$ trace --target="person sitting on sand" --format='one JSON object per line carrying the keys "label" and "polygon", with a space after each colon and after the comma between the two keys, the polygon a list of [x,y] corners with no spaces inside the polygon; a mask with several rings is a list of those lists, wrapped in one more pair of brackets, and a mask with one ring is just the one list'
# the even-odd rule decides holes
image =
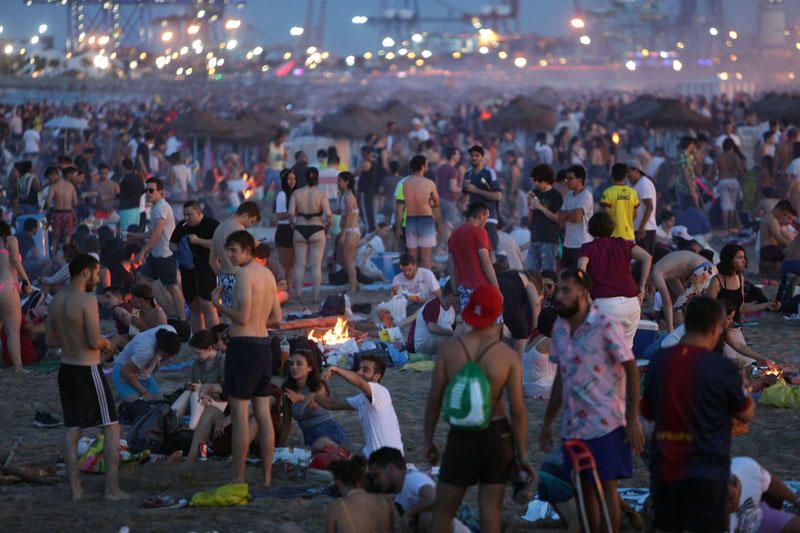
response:
{"label": "person sitting on sand", "polygon": [[790,226],[798,214],[796,210],[788,200],[781,200],[775,206],[772,211],[764,216],[761,222],[760,229],[760,249],[759,257],[762,262],[780,263],[785,259],[784,249],[791,244],[792,238],[783,230],[783,226]]}
{"label": "person sitting on sand", "polygon": [[444,287],[442,296],[434,296],[421,307],[410,327],[407,339],[408,352],[426,354],[437,354],[439,344],[442,340],[453,336],[456,324],[459,304],[459,297],[454,292],[452,284],[448,284]]}
{"label": "person sitting on sand", "polygon": [[327,507],[325,533],[374,533],[392,531],[394,520],[394,510],[390,500],[385,496],[367,493],[363,488],[366,463],[366,459],[360,456],[355,456],[348,460],[334,461],[331,465],[330,469],[333,474],[336,486],[342,497],[330,503]]}
{"label": "person sitting on sand", "polygon": [[129,334],[132,318],[131,314],[133,310],[131,304],[125,301],[123,289],[117,287],[112,286],[104,288],[102,296],[98,300],[102,307],[110,310],[114,321],[116,332],[110,339],[117,349],[122,349],[128,343],[131,338]]}
{"label": "person sitting on sand", "polygon": [[794,513],[783,511],[785,501],[794,506],[795,510],[800,503],[800,498],[780,479],[750,457],[732,457],[730,467],[730,476],[728,488],[728,498],[730,517],[730,532],[757,531],[763,533],[787,533],[800,531],[800,518]]}
{"label": "person sitting on sand", "polygon": [[131,325],[133,326],[132,335],[158,326],[167,324],[167,316],[163,309],[156,303],[151,286],[143,283],[139,283],[134,285],[131,289],[131,305],[134,309],[131,313]]}
{"label": "person sitting on sand", "polygon": [[326,384],[322,379],[320,369],[311,351],[310,346],[297,346],[288,359],[288,374],[282,386],[284,396],[282,420],[281,426],[277,428],[276,446],[284,446],[289,436],[293,417],[298,423],[303,435],[304,445],[316,450],[326,446],[343,446],[347,441],[347,436],[342,426],[333,419],[331,412],[313,402],[306,407],[303,402],[305,395],[311,393],[327,396],[329,392]]}
{"label": "person sitting on sand", "polygon": [[162,359],[170,358],[179,352],[182,343],[174,327],[167,325],[162,325],[139,333],[129,342],[116,358],[112,374],[112,381],[119,396],[124,403],[132,402],[138,399],[151,400],[158,400],[162,399],[160,388],[152,374],[158,367]]}
{"label": "person sitting on sand", "polygon": [[403,451],[403,446],[398,419],[393,406],[390,391],[380,383],[385,371],[385,363],[381,358],[371,355],[365,355],[360,358],[357,373],[337,367],[329,367],[323,378],[328,381],[332,376],[337,375],[361,391],[358,395],[349,397],[345,400],[332,397],[326,394],[310,392],[305,399],[306,410],[313,402],[323,408],[331,410],[356,410],[361,422],[366,442],[363,452],[367,457],[374,451],[385,446],[393,447]]}
{"label": "person sitting on sand", "polygon": [[189,429],[195,429],[204,410],[209,406],[217,407],[220,411],[224,411],[228,404],[223,398],[222,384],[224,377],[224,355],[220,355],[215,346],[217,339],[209,330],[200,330],[192,336],[188,343],[195,360],[192,367],[190,379],[185,386],[185,390],[175,401],[171,406],[178,419],[185,414],[188,408],[190,414]]}
{"label": "person sitting on sand", "polygon": [[[432,512],[436,497],[436,483],[427,473],[408,467],[402,454],[399,450],[388,447],[383,447],[372,453],[368,460],[368,471],[373,487],[383,493],[397,494],[394,499],[395,506],[402,517],[402,532],[430,532],[431,526]],[[470,530],[458,519],[454,519],[452,533],[466,533]]]}

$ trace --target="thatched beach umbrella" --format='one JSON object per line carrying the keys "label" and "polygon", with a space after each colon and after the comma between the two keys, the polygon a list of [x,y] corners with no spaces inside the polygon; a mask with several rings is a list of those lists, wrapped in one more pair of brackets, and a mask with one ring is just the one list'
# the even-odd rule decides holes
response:
{"label": "thatched beach umbrella", "polygon": [[223,120],[201,110],[193,109],[188,112],[181,115],[169,125],[179,132],[191,137],[200,138],[208,137],[217,139],[224,138],[230,134],[230,125]]}
{"label": "thatched beach umbrella", "polygon": [[753,104],[752,108],[757,112],[762,119],[774,119],[779,120],[784,118],[794,123],[800,122],[800,95],[783,93],[769,93]]}
{"label": "thatched beach umbrella", "polygon": [[518,129],[532,131],[550,131],[556,126],[556,113],[555,109],[546,105],[532,101],[522,96],[517,96],[506,105],[498,110],[488,121],[487,126],[491,129],[497,130],[504,129]]}
{"label": "thatched beach umbrella", "polygon": [[651,127],[665,129],[707,129],[711,127],[711,119],[693,110],[683,102],[678,99],[643,97],[623,107],[620,111],[624,120],[633,123],[647,119]]}
{"label": "thatched beach umbrella", "polygon": [[335,138],[362,139],[369,133],[379,133],[383,131],[385,123],[375,112],[360,104],[348,104],[338,111],[325,116],[313,126],[315,134],[331,136]]}

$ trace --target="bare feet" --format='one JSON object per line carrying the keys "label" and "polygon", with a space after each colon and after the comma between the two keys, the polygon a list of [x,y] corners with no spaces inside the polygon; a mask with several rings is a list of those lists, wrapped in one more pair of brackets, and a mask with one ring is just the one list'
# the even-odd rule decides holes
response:
{"label": "bare feet", "polygon": [[79,491],[73,491],[72,500],[76,502],[82,500],[83,498],[83,494],[82,490],[77,490]]}
{"label": "bare feet", "polygon": [[107,491],[105,494],[105,499],[112,501],[120,501],[132,499],[130,495],[118,489],[115,491]]}

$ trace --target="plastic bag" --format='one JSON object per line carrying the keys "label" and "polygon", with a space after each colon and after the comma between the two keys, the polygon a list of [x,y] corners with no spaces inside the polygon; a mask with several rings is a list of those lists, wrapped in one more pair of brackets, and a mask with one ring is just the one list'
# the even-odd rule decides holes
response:
{"label": "plastic bag", "polygon": [[773,385],[764,390],[759,401],[763,405],[770,405],[778,407],[800,409],[800,387],[793,387],[789,385],[782,378]]}
{"label": "plastic bag", "polygon": [[189,504],[190,507],[223,507],[243,505],[250,501],[249,488],[247,484],[228,484],[209,491],[201,492],[194,494]]}

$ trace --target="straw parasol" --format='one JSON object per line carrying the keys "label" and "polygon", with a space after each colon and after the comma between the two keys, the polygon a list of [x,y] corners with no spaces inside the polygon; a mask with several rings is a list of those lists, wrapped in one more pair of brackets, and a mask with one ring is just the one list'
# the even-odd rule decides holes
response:
{"label": "straw parasol", "polygon": [[320,121],[315,124],[314,130],[316,135],[327,135],[336,138],[362,138],[369,133],[378,133],[382,131],[385,125],[381,117],[365,106],[358,104],[347,104],[339,111],[325,115]]}
{"label": "straw parasol", "polygon": [[223,120],[203,111],[197,109],[193,109],[181,115],[170,124],[171,127],[180,132],[192,137],[209,137],[217,139],[230,137],[231,133],[231,128],[230,124]]}
{"label": "straw parasol", "polygon": [[487,126],[491,129],[497,130],[504,129],[520,129],[534,131],[546,130],[550,131],[556,126],[556,113],[554,108],[540,103],[534,102],[523,96],[517,96],[506,105],[498,110],[488,122]]}
{"label": "straw parasol", "polygon": [[800,122],[800,95],[783,93],[769,93],[753,104],[753,109],[758,113],[761,118],[768,119],[786,119],[792,122]]}
{"label": "straw parasol", "polygon": [[649,96],[644,96],[621,108],[620,113],[623,119],[628,122],[639,122],[647,118],[651,127],[665,129],[706,129],[711,127],[711,119],[693,110],[686,104],[678,99],[660,98]]}

